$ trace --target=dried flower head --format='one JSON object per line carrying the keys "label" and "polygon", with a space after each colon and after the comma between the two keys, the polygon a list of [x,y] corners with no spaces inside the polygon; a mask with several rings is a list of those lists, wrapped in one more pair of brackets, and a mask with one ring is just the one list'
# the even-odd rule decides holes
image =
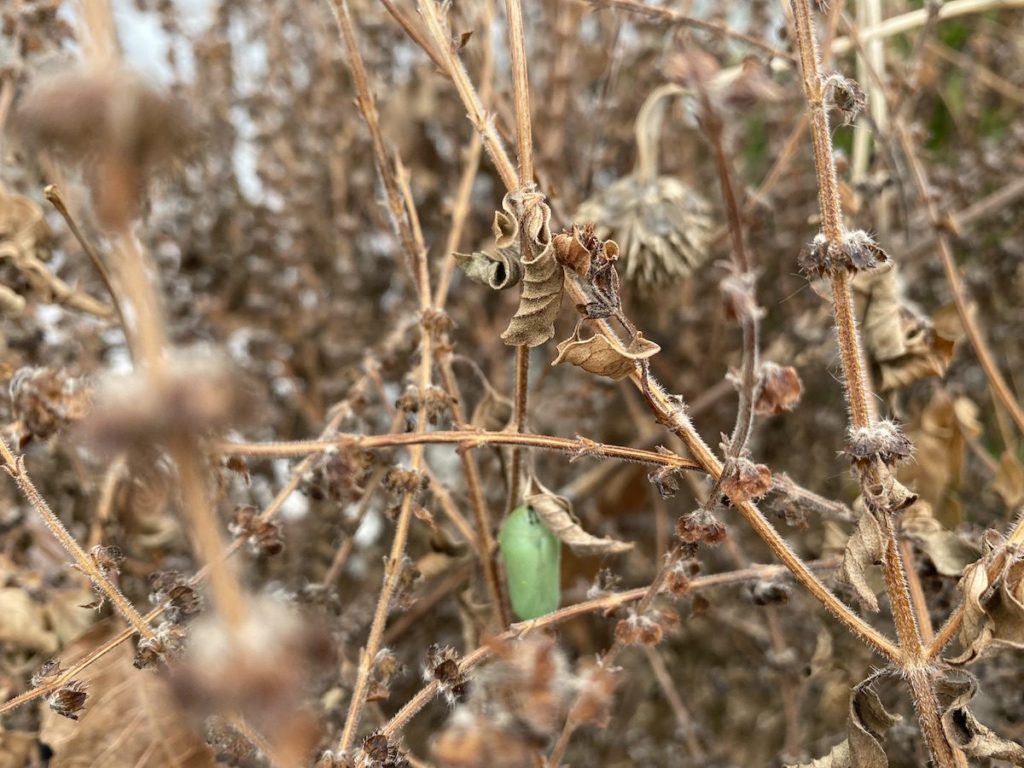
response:
{"label": "dried flower head", "polygon": [[229,527],[229,532],[238,539],[245,539],[251,552],[256,556],[268,557],[280,554],[284,547],[284,542],[280,525],[277,521],[262,519],[257,509],[250,505],[240,505],[235,508]]}
{"label": "dried flower head", "polygon": [[60,675],[63,671],[60,659],[51,659],[47,661],[32,675],[30,680],[32,687],[36,688],[50,681]]}
{"label": "dried flower head", "polygon": [[847,453],[856,464],[868,465],[878,461],[891,467],[909,458],[913,451],[913,445],[896,422],[889,420],[882,420],[868,427],[852,429],[849,435]]}
{"label": "dried flower head", "polygon": [[624,279],[634,286],[644,288],[661,288],[676,284],[687,277],[708,259],[714,226],[710,206],[699,193],[678,179],[663,176],[650,181],[632,175],[620,179],[580,206],[573,217],[577,221],[594,224],[594,232],[603,239],[612,238],[619,246],[619,259]]}
{"label": "dried flower head", "polygon": [[775,580],[765,579],[759,579],[749,585],[747,592],[751,600],[756,605],[761,606],[787,604],[789,600],[791,589],[789,585]]}
{"label": "dried flower head", "polygon": [[830,100],[840,111],[843,116],[844,125],[850,125],[855,122],[857,117],[866,105],[866,96],[859,84],[854,80],[837,73],[834,73],[826,79],[824,86],[825,97]]}
{"label": "dried flower head", "polygon": [[154,637],[140,639],[138,643],[133,661],[134,666],[139,669],[152,669],[179,656],[185,647],[186,631],[182,625],[171,621],[163,621],[157,629]]}
{"label": "dried flower head", "polygon": [[730,501],[737,502],[757,499],[768,493],[772,487],[772,480],[771,473],[767,466],[760,464],[756,464],[748,459],[740,457],[729,461],[726,466],[721,479],[721,490]]}
{"label": "dried flower head", "polygon": [[660,623],[647,615],[639,615],[631,611],[628,617],[617,622],[615,629],[615,636],[617,641],[625,645],[641,645],[654,646],[661,642],[663,635],[663,630]]}
{"label": "dried flower head", "polygon": [[62,686],[47,697],[47,702],[51,710],[64,717],[74,720],[79,720],[79,714],[83,708],[88,697],[86,684],[77,680],[72,680]]}
{"label": "dried flower head", "polygon": [[155,605],[166,604],[164,614],[168,620],[174,623],[180,623],[186,618],[199,612],[202,602],[199,594],[187,578],[175,571],[162,571],[150,575],[150,582],[151,592],[149,596],[150,602]]}
{"label": "dried flower head", "polygon": [[469,688],[469,680],[459,667],[459,658],[457,652],[449,646],[442,647],[433,643],[428,649],[424,678],[429,681],[434,679],[438,682],[450,706],[465,700]]}
{"label": "dried flower head", "polygon": [[710,545],[715,545],[724,541],[727,536],[727,529],[714,515],[711,511],[701,507],[694,511],[683,515],[678,519],[676,527],[676,535],[684,543],[702,543]]}
{"label": "dried flower head", "polygon": [[843,269],[851,273],[874,270],[891,261],[890,257],[866,232],[859,230],[844,232],[840,244],[831,244],[823,233],[816,235],[813,241],[801,251],[798,257],[798,266],[810,277],[821,277],[830,275],[834,270]]}
{"label": "dried flower head", "polygon": [[636,119],[637,163],[631,174],[616,181],[582,204],[574,216],[574,221],[594,224],[594,234],[601,239],[611,238],[618,244],[624,279],[632,285],[643,288],[657,288],[676,284],[687,277],[708,259],[714,226],[709,203],[694,189],[677,178],[658,175],[658,148],[667,98],[681,93],[680,86],[671,84],[655,89],[646,99]]}
{"label": "dried flower head", "polygon": [[45,440],[67,426],[80,420],[87,414],[90,406],[90,392],[81,380],[70,377],[61,369],[24,367],[15,371],[9,385],[13,414],[18,421],[20,435],[19,443],[22,448],[33,439]]}
{"label": "dried flower head", "polygon": [[761,416],[774,415],[793,410],[799,402],[802,392],[802,383],[796,369],[791,366],[781,366],[771,361],[765,361],[760,364],[755,412]]}

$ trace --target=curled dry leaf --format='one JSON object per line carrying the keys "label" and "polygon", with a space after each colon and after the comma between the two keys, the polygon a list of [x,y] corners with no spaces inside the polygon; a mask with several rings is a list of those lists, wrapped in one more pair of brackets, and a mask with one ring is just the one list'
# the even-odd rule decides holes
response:
{"label": "curled dry leaf", "polygon": [[1024,466],[1011,451],[1005,451],[1001,457],[992,487],[1002,498],[1008,507],[1016,509],[1024,500]]}
{"label": "curled dry leaf", "polygon": [[1007,761],[1015,766],[1024,766],[1024,746],[999,736],[977,720],[967,707],[978,691],[978,683],[974,676],[964,671],[955,671],[936,685],[940,698],[950,700],[942,716],[942,724],[948,738],[970,758]]}
{"label": "curled dry leaf", "polygon": [[517,284],[521,277],[522,270],[519,260],[517,237],[518,227],[514,213],[495,212],[492,228],[496,246],[494,253],[478,252],[467,254],[457,252],[453,254],[457,264],[469,278],[479,283],[487,285],[495,290],[504,290]]}
{"label": "curled dry leaf", "polygon": [[563,269],[556,259],[550,228],[551,212],[540,193],[526,192],[518,195],[506,194],[502,205],[509,219],[517,224],[516,228],[508,232],[499,243],[499,248],[510,247],[518,242],[521,230],[525,233],[530,256],[520,259],[523,272],[522,288],[519,307],[501,337],[506,344],[513,346],[524,345],[532,347],[541,345],[554,335],[554,323],[559,310],[563,289]]}
{"label": "curled dry leaf", "polygon": [[558,354],[552,365],[568,363],[578,366],[591,373],[609,377],[616,381],[622,380],[636,371],[638,361],[648,359],[660,351],[660,346],[644,337],[639,331],[625,348],[619,340],[598,333],[583,340],[580,335],[582,323],[576,326],[572,337],[560,343],[557,348]]}
{"label": "curled dry leaf", "polygon": [[876,677],[872,677],[854,687],[850,699],[847,739],[837,745],[824,757],[790,768],[888,768],[889,762],[880,743],[886,731],[902,718],[888,712],[872,688]]}
{"label": "curled dry leaf", "polygon": [[995,648],[1006,647],[1024,650],[1024,563],[1017,545],[1002,542],[998,533],[990,532],[986,537],[987,552],[984,557],[966,568],[959,583],[959,588],[964,597],[964,614],[959,637],[965,651],[948,661],[953,664],[964,665],[973,663]]}
{"label": "curled dry leaf", "polygon": [[860,513],[856,529],[846,543],[843,560],[836,579],[853,587],[862,607],[873,612],[878,612],[879,607],[875,591],[870,585],[867,578],[868,569],[881,562],[885,546],[885,534],[881,523],[874,512],[863,503],[855,504]]}
{"label": "curled dry leaf", "polygon": [[612,539],[597,537],[584,530],[572,512],[572,504],[568,499],[558,496],[539,483],[535,477],[531,477],[528,487],[531,491],[524,499],[524,503],[532,507],[548,528],[558,539],[573,549],[575,553],[585,556],[593,556],[623,553],[632,549],[633,544]]}

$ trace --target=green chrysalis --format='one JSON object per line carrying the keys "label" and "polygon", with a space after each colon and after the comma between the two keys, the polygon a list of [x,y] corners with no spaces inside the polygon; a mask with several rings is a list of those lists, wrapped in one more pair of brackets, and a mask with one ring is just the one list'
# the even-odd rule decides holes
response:
{"label": "green chrysalis", "polygon": [[502,525],[498,538],[500,549],[504,560],[510,601],[515,614],[522,620],[529,620],[557,610],[560,600],[560,565],[561,543],[544,524],[532,507],[523,505],[515,508]]}

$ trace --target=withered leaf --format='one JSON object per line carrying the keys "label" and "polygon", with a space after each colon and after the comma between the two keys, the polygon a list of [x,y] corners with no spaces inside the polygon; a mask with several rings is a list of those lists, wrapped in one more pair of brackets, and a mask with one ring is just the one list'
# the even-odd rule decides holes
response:
{"label": "withered leaf", "polygon": [[500,394],[491,385],[487,384],[483,395],[475,407],[471,417],[471,425],[475,427],[489,431],[500,431],[507,426],[513,414],[513,405],[510,399]]}
{"label": "withered leaf", "polygon": [[943,727],[949,740],[960,748],[970,758],[983,758],[1007,761],[1016,766],[1024,766],[1024,747],[1017,743],[1000,737],[976,719],[967,706],[977,693],[978,684],[974,676],[964,671],[956,671],[937,684],[939,696],[950,701],[942,716]]}
{"label": "withered leaf", "polygon": [[498,249],[494,255],[483,252],[475,252],[471,254],[455,253],[454,257],[459,268],[473,281],[486,285],[495,290],[504,290],[518,283],[521,275],[521,268],[518,260],[512,258],[506,249]]}
{"label": "withered leaf", "polygon": [[986,537],[987,552],[983,558],[967,567],[964,571],[958,586],[964,597],[964,615],[959,637],[965,651],[948,662],[958,665],[972,664],[992,650],[1002,647],[1024,648],[1024,560],[1019,559],[1020,551],[1016,545],[1000,542],[997,533]]}
{"label": "withered leaf", "polygon": [[902,718],[888,712],[872,688],[876,677],[871,677],[854,687],[850,699],[847,739],[834,747],[827,755],[811,762],[788,768],[888,768],[889,763],[880,742],[887,730]]}
{"label": "withered leaf", "polygon": [[840,581],[850,584],[854,589],[862,607],[876,613],[879,609],[875,592],[867,581],[867,570],[882,560],[885,546],[885,535],[881,525],[874,513],[863,504],[857,504],[860,514],[856,529],[847,542],[841,567],[837,577]]}
{"label": "withered leaf", "polygon": [[920,546],[939,574],[945,576],[960,576],[966,566],[976,560],[981,554],[976,547],[956,533],[947,529],[934,517],[931,505],[922,498],[902,512],[902,529],[912,540]]}
{"label": "withered leaf", "polygon": [[1008,507],[1015,508],[1024,501],[1024,467],[1012,452],[1006,450],[1001,457],[995,480],[992,487],[1002,498]]}
{"label": "withered leaf", "polygon": [[[541,345],[554,335],[554,323],[559,310],[563,289],[563,269],[556,258],[549,224],[551,213],[541,194],[524,192],[521,196],[513,196],[510,192],[503,200],[503,208],[526,233],[530,256],[521,258],[523,276],[519,307],[501,337],[506,344],[513,346],[525,345],[532,347]],[[512,240],[518,239],[518,231]]]}
{"label": "withered leaf", "polygon": [[895,268],[879,273],[860,274],[854,282],[863,301],[862,324],[864,341],[871,356],[879,365],[881,372],[880,388],[884,391],[901,388],[921,379],[936,376],[943,376],[952,358],[955,346],[963,334],[958,317],[950,317],[950,307],[940,308],[930,320],[904,298],[902,287]]}
{"label": "withered leaf", "polygon": [[524,497],[524,502],[535,510],[537,514],[552,533],[576,553],[585,556],[593,556],[623,553],[633,548],[633,543],[598,537],[586,532],[573,514],[571,502],[566,498],[556,495],[537,481],[536,477],[531,477],[528,487],[530,493]]}
{"label": "withered leaf", "polygon": [[648,359],[660,351],[660,346],[644,337],[639,331],[625,348],[617,338],[611,338],[598,333],[585,339],[580,336],[581,324],[577,324],[572,337],[558,344],[557,348],[558,354],[552,365],[568,363],[578,366],[589,372],[609,377],[616,381],[626,378],[636,370],[638,361]]}

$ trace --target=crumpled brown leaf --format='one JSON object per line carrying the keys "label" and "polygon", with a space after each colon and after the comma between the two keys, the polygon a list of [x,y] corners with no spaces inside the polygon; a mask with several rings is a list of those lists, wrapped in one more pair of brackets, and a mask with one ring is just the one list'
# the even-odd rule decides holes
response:
{"label": "crumpled brown leaf", "polygon": [[888,712],[872,688],[876,677],[872,677],[854,687],[850,699],[847,739],[837,745],[826,755],[816,760],[790,768],[888,768],[889,763],[880,742],[887,730],[902,718]]}
{"label": "crumpled brown leaf", "polygon": [[523,277],[519,308],[500,337],[507,344],[513,346],[525,345],[532,347],[541,345],[554,335],[554,323],[559,310],[563,289],[563,268],[557,261],[550,229],[551,212],[542,195],[533,191],[520,194],[506,194],[502,206],[509,219],[517,225],[498,244],[500,248],[518,244],[520,228],[526,233],[531,257],[521,259]]}
{"label": "crumpled brown leaf", "polygon": [[942,716],[943,727],[949,740],[960,748],[970,758],[984,758],[1007,761],[1016,766],[1024,766],[1024,747],[1017,743],[1000,737],[976,719],[966,707],[977,693],[978,684],[973,675],[959,670],[937,684],[937,692],[941,698],[950,700]]}
{"label": "crumpled brown leaf", "polygon": [[570,338],[558,344],[557,348],[558,354],[552,365],[568,363],[578,366],[591,373],[609,377],[616,381],[626,378],[636,370],[638,361],[648,359],[660,351],[660,346],[646,338],[638,331],[627,347],[622,346],[621,342],[598,333],[583,340],[580,335],[582,324],[578,324]]}
{"label": "crumpled brown leaf", "polygon": [[567,499],[557,495],[542,485],[535,477],[531,477],[528,487],[530,492],[524,498],[524,502],[535,510],[549,530],[561,541],[570,547],[577,555],[592,556],[624,553],[632,549],[634,544],[607,538],[597,537],[585,531],[573,514],[571,502]]}
{"label": "crumpled brown leaf", "polygon": [[869,569],[882,561],[886,540],[884,529],[873,511],[859,499],[854,507],[860,514],[855,531],[849,538],[845,547],[843,561],[837,574],[837,579],[852,586],[862,607],[873,612],[878,612],[879,607],[875,591],[868,582],[867,575]]}
{"label": "crumpled brown leaf", "polygon": [[958,322],[949,316],[949,307],[942,308],[930,320],[906,300],[895,267],[882,272],[862,273],[854,283],[862,300],[862,325],[864,342],[871,356],[879,365],[881,372],[880,389],[884,391],[904,387],[920,379],[944,375],[953,354],[956,342],[963,336]]}
{"label": "crumpled brown leaf", "polygon": [[915,543],[919,545],[940,575],[947,576],[960,576],[964,568],[979,557],[980,551],[970,542],[958,534],[943,527],[941,523],[935,519],[931,505],[923,499],[919,499],[915,504],[903,511],[901,519],[902,529]]}
{"label": "crumpled brown leaf", "polygon": [[484,393],[474,409],[471,418],[471,425],[475,427],[489,431],[500,431],[507,426],[513,415],[513,405],[510,399],[500,394],[488,383],[485,387]]}
{"label": "crumpled brown leaf", "polygon": [[[134,669],[132,649],[123,644],[79,673],[76,677],[87,685],[90,695],[78,722],[44,709],[39,738],[53,749],[51,768],[85,768],[102,765],[106,768],[132,768],[141,764],[151,768],[213,768],[213,756],[202,737],[194,731],[183,713],[176,708],[167,685],[158,676]],[[82,637],[64,656],[64,667],[68,667],[109,637],[109,625]]]}
{"label": "crumpled brown leaf", "polygon": [[1024,559],[1020,559],[1021,550],[1017,544],[1002,541],[998,533],[990,531],[985,540],[987,550],[985,556],[965,569],[958,586],[964,597],[964,613],[959,638],[965,650],[958,656],[948,660],[951,664],[960,665],[972,664],[990,651],[1001,647],[1024,648]]}

